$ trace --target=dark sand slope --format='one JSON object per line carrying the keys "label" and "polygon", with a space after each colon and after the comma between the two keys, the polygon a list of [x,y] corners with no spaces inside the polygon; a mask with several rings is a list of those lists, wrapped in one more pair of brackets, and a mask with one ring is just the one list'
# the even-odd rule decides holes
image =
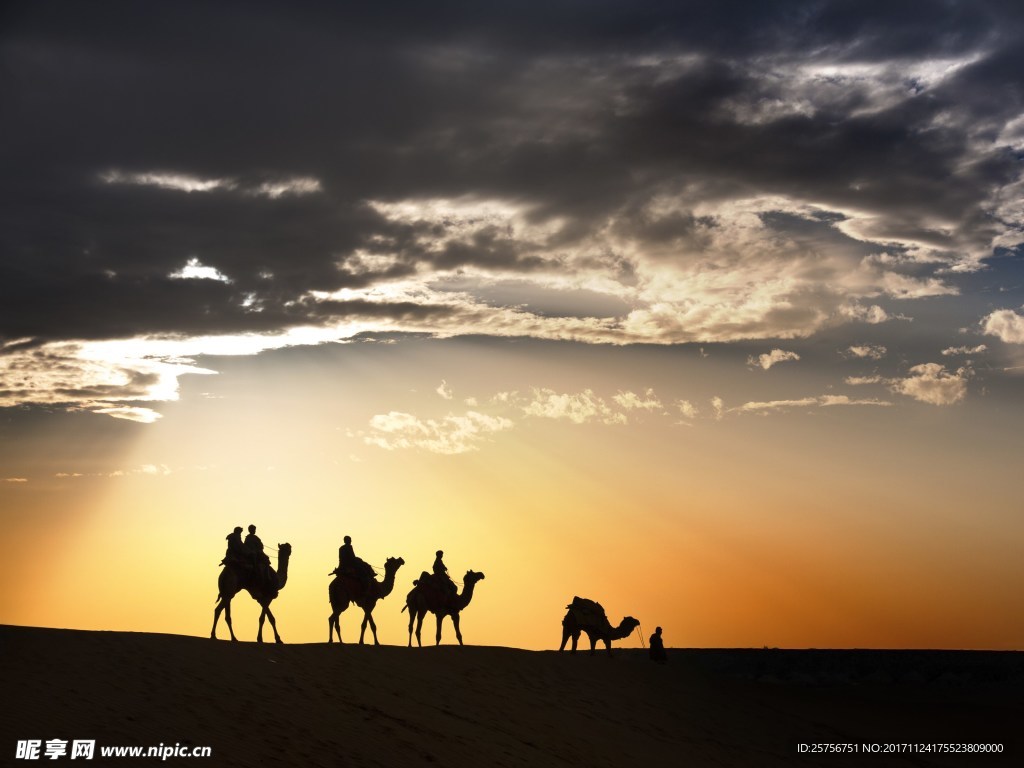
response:
{"label": "dark sand slope", "polygon": [[[14,760],[17,739],[95,739],[98,745],[192,744],[213,747],[212,759],[167,761],[209,766],[295,765],[300,766],[729,766],[822,765],[919,766],[1024,765],[1016,733],[1024,722],[1024,653],[805,651],[672,651],[669,666],[652,665],[641,651],[618,651],[615,658],[472,646],[413,649],[392,646],[258,645],[180,636],[0,627],[0,664],[7,712],[1,720],[3,764],[41,764]],[[1007,744],[1005,755],[936,755],[829,757],[796,754],[797,742],[900,741],[999,741]],[[157,764],[157,759],[99,760],[84,765]]]}

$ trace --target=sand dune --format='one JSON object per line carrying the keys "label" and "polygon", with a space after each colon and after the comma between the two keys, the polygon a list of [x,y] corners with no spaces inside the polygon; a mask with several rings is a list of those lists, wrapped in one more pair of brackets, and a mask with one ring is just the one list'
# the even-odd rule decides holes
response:
{"label": "sand dune", "polygon": [[[413,649],[391,646],[261,645],[182,636],[1,627],[0,662],[8,706],[1,748],[13,759],[18,739],[95,739],[98,745],[187,745],[212,747],[212,758],[167,761],[214,766],[294,765],[299,766],[760,766],[793,765],[950,766],[1024,764],[1019,742],[1012,740],[1024,717],[1024,653],[826,651],[670,650],[670,665],[654,665],[638,651],[617,651],[613,658],[474,646]],[[919,754],[910,756],[827,757],[797,754],[799,742],[879,742],[982,741],[1006,743],[1004,756]],[[99,759],[93,765],[155,764],[157,759]]]}

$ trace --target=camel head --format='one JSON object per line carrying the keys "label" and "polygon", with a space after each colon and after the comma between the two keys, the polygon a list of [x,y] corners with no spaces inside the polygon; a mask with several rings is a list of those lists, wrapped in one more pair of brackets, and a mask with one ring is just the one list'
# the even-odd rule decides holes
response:
{"label": "camel head", "polygon": [[279,556],[290,556],[291,552],[291,547],[290,543],[278,543]]}
{"label": "camel head", "polygon": [[405,564],[404,558],[398,557],[399,558],[390,557],[386,561],[384,567],[386,573],[395,572],[402,566]]}
{"label": "camel head", "polygon": [[481,572],[475,572],[471,570],[468,570],[465,575],[464,579],[464,583],[469,584],[474,584],[479,581],[485,578],[484,574]]}
{"label": "camel head", "polygon": [[621,622],[620,627],[624,630],[628,630],[631,634],[636,627],[640,625],[640,622],[636,619],[630,616],[626,616]]}

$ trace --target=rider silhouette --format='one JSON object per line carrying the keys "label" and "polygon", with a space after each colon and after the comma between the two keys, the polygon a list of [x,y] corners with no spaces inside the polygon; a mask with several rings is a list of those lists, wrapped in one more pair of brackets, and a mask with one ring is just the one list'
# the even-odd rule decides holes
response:
{"label": "rider silhouette", "polygon": [[251,562],[257,571],[261,572],[262,576],[268,580],[272,577],[270,572],[271,568],[270,559],[264,551],[264,546],[261,540],[256,534],[256,527],[253,523],[248,526],[248,534],[244,541],[244,546],[248,553]]}
{"label": "rider silhouette", "polygon": [[244,544],[252,554],[254,562],[258,562],[268,566],[270,561],[264,550],[264,546],[261,540],[256,534],[256,525],[249,524],[248,533],[244,540]]}
{"label": "rider silhouette", "polygon": [[453,581],[448,574],[448,570],[443,561],[444,552],[438,549],[432,568],[433,573],[438,584],[444,586],[451,594],[457,592],[457,588]]}
{"label": "rider silhouette", "polygon": [[245,567],[250,566],[252,562],[250,551],[244,544],[241,536],[243,529],[238,525],[226,538],[228,544],[224,559],[221,564]]}
{"label": "rider silhouette", "polygon": [[339,549],[339,559],[338,572],[353,574],[355,571],[356,558],[351,541],[351,537],[346,535],[343,544]]}
{"label": "rider silhouette", "polygon": [[354,576],[365,590],[368,586],[373,577],[373,571],[371,566],[355,555],[351,537],[346,535],[343,544],[339,549],[339,563],[336,573]]}

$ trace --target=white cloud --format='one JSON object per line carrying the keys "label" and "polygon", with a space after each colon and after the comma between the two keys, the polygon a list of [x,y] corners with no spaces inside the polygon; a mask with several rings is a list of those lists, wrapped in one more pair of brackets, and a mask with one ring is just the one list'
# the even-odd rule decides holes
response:
{"label": "white cloud", "polygon": [[753,412],[777,410],[781,410],[799,407],[806,407],[819,404],[817,398],[807,398],[788,400],[781,400],[762,402],[748,402],[741,405],[731,410],[742,412]]}
{"label": "white cloud", "polygon": [[[138,476],[169,476],[173,471],[165,464],[144,464],[128,469],[120,469],[108,472],[92,472],[88,473],[76,472],[55,472],[54,477],[62,479],[75,479],[87,477],[116,478]],[[200,471],[208,469],[208,467],[195,467]]]}
{"label": "white cloud", "polygon": [[849,406],[879,406],[883,407],[892,406],[891,402],[875,399],[852,399],[844,395],[823,395],[815,397],[808,397],[797,399],[781,400],[758,402],[748,402],[731,410],[741,413],[765,413],[789,410],[796,408]]}
{"label": "white cloud", "polygon": [[218,281],[231,284],[231,280],[225,275],[215,268],[203,265],[197,257],[192,257],[187,261],[186,265],[179,270],[168,275],[169,278],[176,279],[206,279]]}
{"label": "white cloud", "polygon": [[235,192],[250,196],[256,196],[274,199],[290,195],[294,196],[311,194],[323,191],[319,179],[311,177],[291,177],[266,181],[253,185],[242,184],[238,180],[230,178],[199,178],[185,173],[152,171],[135,173],[111,170],[99,175],[100,180],[107,184],[120,185],[149,186],[188,193],[206,193],[219,190]]}
{"label": "white cloud", "polygon": [[532,400],[523,406],[523,412],[529,416],[554,419],[565,419],[577,424],[592,422],[608,424],[625,424],[627,420],[624,414],[613,411],[604,400],[589,389],[579,393],[558,393],[550,389],[534,389]]}
{"label": "white cloud", "polygon": [[151,186],[190,193],[195,192],[209,192],[219,189],[232,189],[237,185],[232,180],[219,178],[207,179],[202,179],[186,174],[170,172],[157,172],[127,173],[116,170],[112,170],[100,175],[100,179],[108,184],[121,184],[145,186]]}
{"label": "white cloud", "polygon": [[148,475],[161,475],[165,476],[171,474],[171,470],[165,465],[144,464],[137,469],[138,473]]}
{"label": "white cloud", "polygon": [[796,361],[800,359],[799,355],[795,352],[778,349],[774,349],[769,353],[759,355],[756,359],[752,356],[748,357],[748,365],[755,367],[759,365],[762,369],[767,370],[776,364],[787,361]]}
{"label": "white cloud", "polygon": [[947,356],[980,354],[988,350],[986,344],[981,344],[974,347],[961,346],[959,347],[950,347],[942,350],[942,355]]}
{"label": "white cloud", "polygon": [[407,413],[393,411],[385,414],[376,415],[370,419],[370,433],[363,438],[365,443],[388,450],[419,449],[435,453],[449,455],[464,453],[478,449],[478,444],[490,434],[513,428],[513,422],[506,418],[488,415],[473,411],[460,415],[449,415],[439,420],[419,418]]}
{"label": "white cloud", "polygon": [[846,377],[844,381],[846,384],[855,386],[880,383],[885,381],[881,376],[875,375],[863,376],[859,377],[853,376]]}
{"label": "white cloud", "polygon": [[693,420],[699,415],[699,411],[689,400],[680,400],[676,402],[676,406],[684,418]]}
{"label": "white cloud", "polygon": [[10,477],[4,479],[4,482],[11,483],[27,483],[29,479],[21,477]]}
{"label": "white cloud", "polygon": [[133,421],[146,424],[150,424],[162,418],[162,414],[148,408],[136,406],[109,406],[107,407],[95,407],[88,409],[95,413],[110,415],[115,418]]}
{"label": "white cloud", "polygon": [[818,398],[819,404],[824,407],[847,405],[854,406],[891,406],[892,402],[879,400],[874,398],[864,399],[852,399],[844,395],[823,395]]}
{"label": "white cloud", "polygon": [[710,400],[715,420],[722,420],[724,413],[724,402],[721,397],[715,396]]}
{"label": "white cloud", "polygon": [[294,177],[277,181],[264,182],[252,189],[249,194],[275,199],[290,195],[296,196],[316,193],[322,191],[320,180],[310,177]]}
{"label": "white cloud", "polygon": [[993,312],[986,316],[981,323],[983,332],[987,335],[996,336],[1005,343],[1012,344],[1024,344],[1024,316],[1012,310],[1005,309]]}
{"label": "white cloud", "polygon": [[847,349],[847,353],[851,356],[858,358],[868,358],[876,360],[882,359],[887,353],[887,347],[880,345],[874,345],[867,344],[863,345],[857,345],[851,346]]}
{"label": "white cloud", "polygon": [[873,305],[866,307],[859,304],[851,304],[840,307],[839,312],[841,316],[851,320],[863,322],[870,324],[878,324],[883,323],[891,319],[887,312],[878,305]]}
{"label": "white cloud", "polygon": [[935,405],[950,405],[965,399],[967,388],[967,380],[971,374],[971,369],[963,367],[954,372],[948,372],[942,365],[934,363],[913,366],[908,373],[912,374],[905,378],[891,380],[891,388],[895,391],[923,402]]}
{"label": "white cloud", "polygon": [[439,396],[446,400],[450,400],[454,397],[451,388],[447,384],[445,380],[442,380],[441,384],[435,390]]}
{"label": "white cloud", "polygon": [[613,400],[621,407],[625,410],[663,411],[664,407],[652,389],[647,389],[645,393],[642,397],[631,391],[620,392],[613,396]]}

